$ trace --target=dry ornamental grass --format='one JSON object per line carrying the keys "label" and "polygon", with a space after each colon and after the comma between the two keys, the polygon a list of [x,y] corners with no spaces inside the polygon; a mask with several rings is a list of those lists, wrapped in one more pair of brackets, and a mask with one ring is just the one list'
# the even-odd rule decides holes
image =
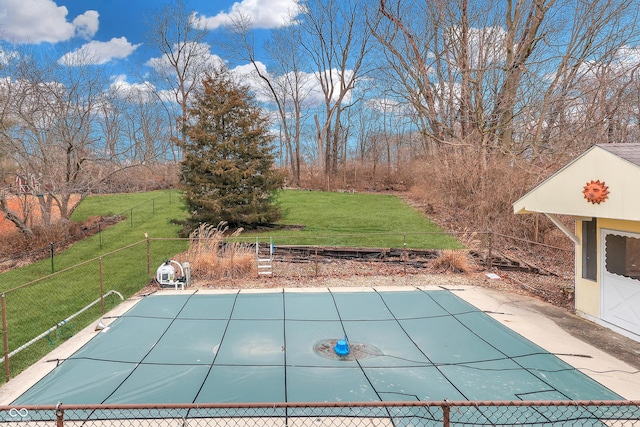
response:
{"label": "dry ornamental grass", "polygon": [[202,224],[190,234],[190,245],[188,251],[176,257],[178,261],[189,261],[193,275],[205,280],[216,280],[226,278],[237,278],[255,276],[256,272],[255,254],[252,247],[247,244],[225,240],[229,237],[234,237],[242,233],[242,228],[228,234],[228,227],[226,222],[222,222],[215,226],[208,224]]}
{"label": "dry ornamental grass", "polygon": [[444,273],[465,273],[470,271],[471,269],[468,258],[467,251],[453,250],[442,250],[437,258],[433,262],[433,267],[436,271]]}

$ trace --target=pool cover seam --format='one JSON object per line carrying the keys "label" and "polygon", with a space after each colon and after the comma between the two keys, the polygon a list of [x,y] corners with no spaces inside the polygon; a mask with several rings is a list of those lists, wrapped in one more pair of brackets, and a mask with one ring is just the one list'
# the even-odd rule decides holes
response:
{"label": "pool cover seam", "polygon": [[[117,391],[133,374],[142,363],[146,357],[147,357],[160,341],[170,328],[177,316],[177,314],[173,319],[167,326],[163,332],[160,336],[141,359],[131,371],[126,376],[111,393],[104,398],[102,402],[104,404],[110,397],[114,395]],[[195,293],[188,296],[182,306],[178,312],[178,314],[182,311],[188,302],[195,294]]]}
{"label": "pool cover seam", "polygon": [[220,339],[220,343],[218,349],[215,354],[212,361],[209,365],[209,368],[200,386],[193,399],[192,403],[195,403],[205,384],[209,376],[217,358],[220,352],[224,338],[228,330],[236,304],[240,291],[235,293],[235,294],[232,306],[222,335]]}
{"label": "pool cover seam", "polygon": [[[341,326],[344,334],[344,337],[347,342],[349,341],[348,337],[342,317],[333,293],[330,288],[328,291],[332,298],[338,317]],[[381,397],[369,378],[358,360],[355,360],[360,370],[380,401],[382,401]]]}
{"label": "pool cover seam", "polygon": [[388,305],[384,298],[378,290],[374,289],[374,291],[381,300],[400,328],[404,332],[407,337],[424,357],[431,363],[453,388],[457,391],[467,400],[469,400],[465,394],[442,372],[440,368],[433,363],[433,362],[408,333],[404,327],[395,315]]}
{"label": "pool cover seam", "polygon": [[[315,319],[276,317],[271,318],[251,317],[235,317],[233,321],[249,321],[262,320],[285,321],[308,322],[316,323],[329,322],[335,322],[337,319]],[[448,312],[447,314],[428,316],[422,316],[402,317],[392,316],[391,318],[371,319],[341,319],[348,322],[353,321],[381,322],[399,320],[418,320],[444,318],[451,316]],[[215,320],[224,321],[229,320],[225,317],[178,317],[156,316],[128,315],[123,317],[131,318],[154,319],[167,319],[200,321]],[[457,315],[471,314],[481,312],[478,310],[471,310],[467,311],[461,312]]]}
{"label": "pool cover seam", "polygon": [[[414,363],[407,365],[403,365],[403,367],[412,368],[427,368],[431,367],[436,368],[441,367],[458,366],[483,371],[515,371],[525,369],[532,371],[548,373],[555,373],[567,371],[575,371],[573,367],[558,369],[526,368],[484,368],[472,366],[473,364],[507,360],[511,360],[509,357],[479,360],[471,362],[455,363],[435,363],[431,362],[427,363],[390,355],[383,354],[381,357],[387,357]],[[99,362],[105,362],[117,364],[123,364],[147,366],[211,366],[212,362],[194,363],[149,362],[142,362],[115,360],[87,357],[74,357],[64,360],[87,360]],[[216,366],[221,367],[236,367],[249,366],[272,367],[286,367],[325,369],[354,369],[354,366],[342,366],[328,365],[324,366],[299,364],[290,365],[285,362],[285,365],[279,364],[241,364],[217,363]],[[364,368],[371,370],[384,369],[393,369],[398,367],[394,365],[387,365],[383,366],[368,366]],[[546,355],[552,353],[532,353],[524,355],[514,357],[516,358],[540,355]]]}
{"label": "pool cover seam", "polygon": [[[367,381],[372,389],[375,393],[379,401],[383,402],[383,400],[378,391],[360,363],[360,362],[357,358],[355,361],[360,371]],[[345,341],[346,339],[348,343],[348,337],[342,317],[333,293],[330,289],[328,289],[333,301],[344,335]],[[391,421],[392,425],[395,427],[396,425],[394,418],[391,415],[389,408],[386,408],[387,415]]]}
{"label": "pool cover seam", "polygon": [[327,288],[328,291],[331,297],[335,307],[339,322],[340,322],[345,339],[348,341],[348,338],[344,324],[341,314],[336,302],[334,293],[330,290],[332,289]]}
{"label": "pool cover seam", "polygon": [[[286,301],[284,289],[282,291],[283,321],[283,349],[284,347],[283,355],[284,369],[283,367],[284,375],[284,398],[285,402],[288,402],[287,373],[288,373],[287,364],[287,353],[286,348],[287,350],[286,331],[286,324],[287,322],[283,319],[286,319]],[[288,408],[285,408],[285,416],[288,421]]]}
{"label": "pool cover seam", "polygon": [[[517,361],[516,361],[514,357],[510,356],[494,345],[481,336],[458,318],[458,314],[453,314],[437,301],[429,294],[420,288],[419,290],[433,300],[433,302],[439,306],[448,313],[461,325],[470,332],[488,345],[499,353],[504,355],[507,360],[511,360],[514,363],[549,387],[556,390],[560,394],[566,398],[571,399],[566,394],[556,388],[544,379],[537,375],[531,370],[527,368]],[[574,370],[576,368],[571,368]],[[482,370],[484,369],[478,368]]]}

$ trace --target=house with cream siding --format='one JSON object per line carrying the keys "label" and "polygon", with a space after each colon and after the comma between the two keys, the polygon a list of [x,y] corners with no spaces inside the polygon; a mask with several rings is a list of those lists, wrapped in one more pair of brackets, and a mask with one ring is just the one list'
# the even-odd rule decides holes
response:
{"label": "house with cream siding", "polygon": [[[577,314],[640,342],[640,144],[596,144],[548,178],[513,204],[514,214],[543,213],[560,228],[575,244],[575,309]],[[573,217],[574,228],[568,227],[558,219],[559,215]]]}

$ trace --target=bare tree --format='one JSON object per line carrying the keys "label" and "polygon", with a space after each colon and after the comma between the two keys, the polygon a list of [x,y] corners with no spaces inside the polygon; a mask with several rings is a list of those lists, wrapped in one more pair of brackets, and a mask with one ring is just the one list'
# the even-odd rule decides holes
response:
{"label": "bare tree", "polygon": [[[84,173],[91,152],[97,142],[96,135],[92,130],[99,100],[104,83],[99,72],[80,67],[68,68],[50,61],[43,64],[26,57],[13,68],[11,77],[4,80],[3,91],[12,95],[3,97],[3,113],[11,118],[10,125],[4,125],[0,131],[5,142],[5,155],[13,160],[16,170],[16,183],[25,183],[16,191],[21,194],[28,193],[38,197],[43,219],[51,219],[51,208],[55,204],[63,218],[68,218],[80,201],[90,190],[90,175]],[[25,217],[20,218],[11,212],[4,191],[0,207],[6,217],[11,220],[26,234],[31,233]],[[74,194],[80,195],[79,199],[71,200]]]}
{"label": "bare tree", "polygon": [[[53,208],[57,210],[63,220],[68,220],[81,201],[89,194],[98,191],[110,175],[128,168],[137,167],[152,154],[146,146],[144,154],[133,152],[128,138],[123,129],[119,100],[109,88],[110,81],[103,68],[77,58],[73,65],[62,63],[53,57],[23,54],[2,69],[3,77],[0,81],[0,133],[2,153],[8,165],[5,169],[4,185],[0,190],[0,211],[26,235],[31,235],[32,207],[30,203],[35,200],[45,224],[51,223]],[[18,212],[8,203],[12,193],[24,202]]]}
{"label": "bare tree", "polygon": [[543,97],[536,102],[535,128],[527,138],[530,142],[531,157],[536,158],[538,154],[554,149],[556,140],[574,141],[580,152],[585,140],[601,142],[611,139],[612,135],[605,137],[594,135],[590,130],[594,125],[594,120],[601,123],[595,127],[601,127],[604,117],[598,118],[592,114],[575,116],[577,111],[592,111],[599,109],[603,101],[602,96],[616,92],[617,102],[622,101],[621,94],[632,89],[638,66],[636,61],[629,61],[628,57],[635,55],[629,46],[637,42],[636,28],[637,4],[622,2],[564,2],[557,13],[569,17],[557,23],[560,29],[548,37],[550,43],[563,47],[554,63],[548,63],[538,74],[544,73],[548,78],[543,92],[538,85],[537,91]]}
{"label": "bare tree", "polygon": [[367,74],[367,55],[370,49],[372,25],[368,25],[368,2],[357,0],[340,1],[336,0],[306,1],[303,5],[304,13],[300,16],[302,34],[301,45],[304,52],[315,68],[315,75],[322,92],[323,104],[322,115],[316,114],[314,118],[317,130],[317,146],[319,166],[323,166],[329,189],[331,175],[337,171],[340,150],[345,148],[339,144],[345,141],[343,129],[349,124],[343,122],[341,114],[349,106],[357,81]]}
{"label": "bare tree", "polygon": [[490,130],[495,129],[494,135],[499,145],[509,152],[512,148],[513,136],[513,122],[515,115],[516,98],[528,61],[541,38],[540,30],[549,10],[556,0],[534,0],[530,2],[519,0],[506,0],[505,21],[506,30],[505,45],[505,58],[503,72],[504,76],[495,97],[494,107],[490,115]]}
{"label": "bare tree", "polygon": [[144,85],[119,87],[118,85],[112,85],[109,91],[111,102],[104,105],[104,116],[110,119],[104,121],[104,135],[120,134],[123,139],[130,142],[121,146],[119,155],[137,163],[146,164],[169,161],[173,158],[171,135],[172,126],[168,119],[165,108],[165,104],[159,100],[153,90]]}
{"label": "bare tree", "polygon": [[[99,106],[100,120],[95,121],[104,142],[101,155],[104,165],[95,172],[105,186],[104,191],[122,191],[128,188],[140,188],[139,184],[131,174],[123,174],[123,169],[140,168],[147,168],[159,171],[158,166],[174,161],[174,145],[172,139],[173,124],[168,119],[165,109],[166,105],[159,100],[155,94],[144,85],[120,85],[115,83],[104,91],[104,101]],[[170,177],[162,176],[163,181],[170,181]],[[168,168],[161,168],[166,174]]]}
{"label": "bare tree", "polygon": [[600,2],[565,0],[515,0],[480,2],[461,0],[450,2],[380,0],[380,13],[385,19],[374,33],[387,60],[386,76],[392,78],[398,94],[404,92],[405,100],[416,111],[417,123],[427,143],[444,144],[456,147],[468,146],[481,153],[484,160],[491,151],[515,155],[523,152],[535,157],[543,146],[551,147],[553,143],[545,142],[566,116],[579,91],[585,89],[580,83],[594,64],[609,63],[614,53],[632,41],[635,35],[633,14],[638,9],[634,1],[611,0]]}
{"label": "bare tree", "polygon": [[[171,95],[172,99],[179,107],[180,115],[177,119],[180,138],[184,143],[183,125],[181,122],[187,115],[189,98],[194,89],[204,78],[207,71],[220,65],[211,54],[210,47],[206,42],[208,31],[192,10],[189,10],[186,1],[178,0],[162,7],[157,13],[150,17],[149,28],[147,35],[149,42],[159,50],[162,55],[149,61],[154,71],[154,83],[158,83],[156,87],[160,92],[160,99],[165,101],[162,91],[168,91]],[[168,112],[173,111],[169,107]]]}
{"label": "bare tree", "polygon": [[281,133],[281,142],[284,143],[287,162],[290,169],[294,185],[299,186],[302,157],[301,146],[302,128],[304,120],[304,105],[310,91],[309,74],[302,71],[305,61],[299,48],[301,34],[298,26],[287,26],[273,30],[270,38],[265,44],[265,50],[272,71],[268,72],[263,63],[256,58],[255,41],[251,32],[252,22],[248,17],[238,14],[233,17],[230,29],[233,36],[225,46],[226,50],[240,60],[249,61],[263,93],[268,99],[266,107],[270,104],[274,106]]}

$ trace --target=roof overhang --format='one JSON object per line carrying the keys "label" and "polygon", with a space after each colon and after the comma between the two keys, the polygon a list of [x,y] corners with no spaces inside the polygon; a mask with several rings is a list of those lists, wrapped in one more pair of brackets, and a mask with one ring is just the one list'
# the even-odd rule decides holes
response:
{"label": "roof overhang", "polygon": [[[583,218],[607,218],[634,221],[640,221],[640,198],[637,194],[640,181],[640,166],[616,155],[595,144],[577,158],[552,175],[513,204],[513,209],[515,214],[538,213],[549,215],[566,215]],[[606,187],[607,195],[600,200],[591,200],[584,195],[585,187],[592,183],[598,182]],[[640,152],[640,143],[636,146]]]}

